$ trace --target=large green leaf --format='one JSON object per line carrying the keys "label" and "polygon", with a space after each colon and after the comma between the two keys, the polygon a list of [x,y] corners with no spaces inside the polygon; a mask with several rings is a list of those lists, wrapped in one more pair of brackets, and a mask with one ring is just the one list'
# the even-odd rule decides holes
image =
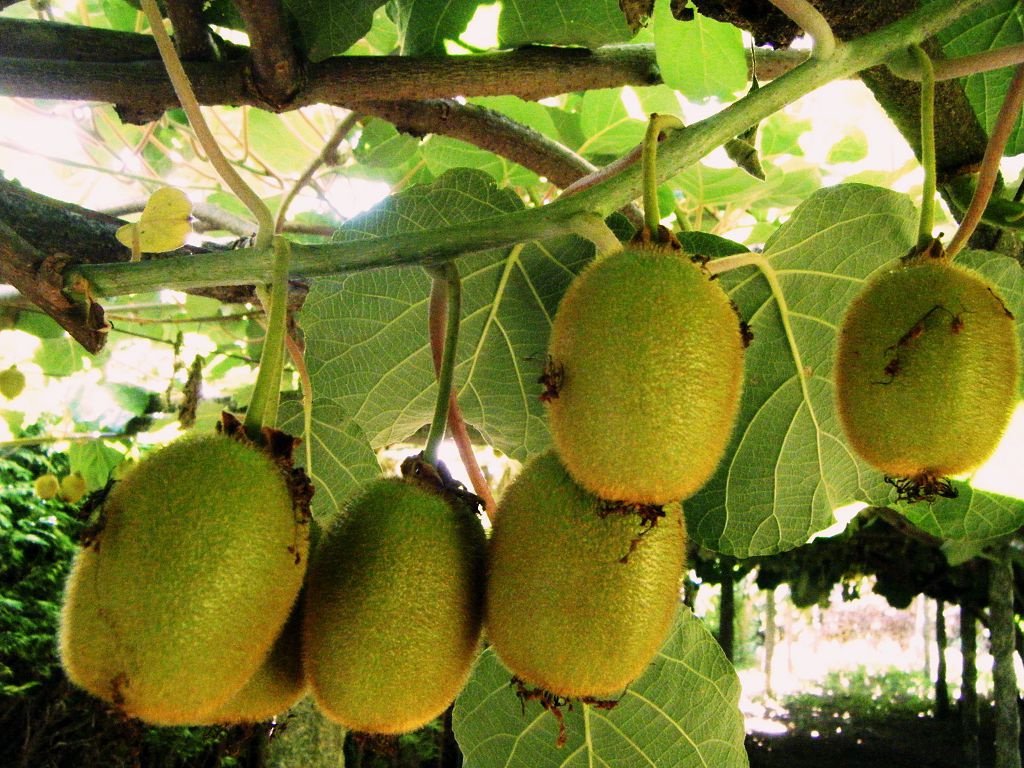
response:
{"label": "large green leaf", "polygon": [[[542,371],[552,317],[561,296],[572,277],[592,255],[592,246],[579,238],[568,236],[511,248],[469,255],[458,260],[463,286],[463,313],[455,381],[464,415],[487,442],[520,459],[544,449],[550,442],[537,381]],[[331,397],[356,420],[376,447],[407,438],[430,421],[435,398],[434,374],[427,334],[428,276],[419,267],[374,271],[315,281],[302,311],[308,342],[307,359],[317,397]],[[522,203],[512,191],[499,189],[485,173],[463,169],[447,173],[432,183],[411,188],[347,223],[340,233],[341,239],[362,239],[483,219],[522,208]]]}
{"label": "large green leaf", "polygon": [[376,9],[384,4],[385,0],[285,0],[284,5],[291,13],[296,23],[300,41],[309,59],[315,62],[343,53],[370,30]]}
{"label": "large green leaf", "polygon": [[954,483],[960,495],[955,499],[940,499],[933,503],[919,502],[911,505],[903,504],[902,509],[909,520],[924,531],[948,540],[980,542],[1011,533],[1024,523],[1024,501],[971,488],[968,484]]}
{"label": "large green leaf", "polygon": [[734,26],[706,18],[697,12],[691,21],[678,21],[672,16],[669,0],[657,0],[653,17],[656,57],[664,82],[669,86],[681,92],[690,101],[698,102],[714,97],[730,102],[748,83],[748,64],[740,30]]}
{"label": "large green leaf", "polygon": [[628,41],[633,35],[616,0],[509,0],[503,4],[498,27],[499,46],[510,48],[534,44],[576,45],[592,48],[607,44]]}
{"label": "large green leaf", "polygon": [[[1024,43],[1024,8],[1018,0],[993,0],[938,34],[945,55],[951,58],[1007,46]],[[1005,67],[988,72],[971,75],[964,80],[964,87],[969,100],[986,130],[990,133],[1012,78],[1013,68]],[[1019,115],[1004,154],[1010,157],[1024,152],[1024,125]]]}
{"label": "large green leaf", "polygon": [[295,453],[296,464],[305,468],[315,487],[312,506],[314,516],[323,523],[339,512],[347,497],[360,487],[380,477],[381,473],[374,451],[360,428],[331,397],[314,396],[310,433],[306,433],[302,406],[298,398],[282,401],[278,428],[304,440]]}
{"label": "large green leaf", "polygon": [[472,18],[479,4],[478,0],[393,0],[389,7],[398,29],[401,54],[408,55],[441,54],[445,52],[444,42],[448,39],[455,40],[459,38]]}
{"label": "large green leaf", "polygon": [[486,650],[478,661],[467,686],[457,700],[453,720],[456,737],[463,752],[465,768],[588,768],[594,766],[650,766],[654,768],[740,768],[748,765],[744,744],[744,723],[738,708],[740,689],[738,678],[714,638],[686,607],[681,609],[674,629],[647,671],[625,691],[615,708],[601,709],[589,704],[574,703],[572,709],[562,708],[567,741],[563,747],[556,747],[559,727],[554,715],[545,711],[537,701],[522,702],[510,682],[511,673],[501,664],[493,650]]}
{"label": "large green leaf", "polygon": [[909,199],[891,191],[860,185],[845,185],[821,190],[804,202],[764,247],[765,268],[783,292],[785,307],[775,299],[763,272],[750,268],[723,275],[723,282],[756,335],[747,353],[745,386],[739,419],[730,449],[713,480],[685,506],[692,536],[703,545],[739,557],[766,555],[796,547],[833,522],[833,510],[856,501],[889,498],[880,474],[858,460],[844,441],[834,404],[831,372],[836,332],[847,306],[873,271],[905,253],[916,240],[916,213]]}
{"label": "large green leaf", "polygon": [[579,106],[580,126],[586,139],[576,151],[589,156],[620,155],[636,146],[643,138],[647,125],[647,116],[653,112],[675,114],[681,111],[675,92],[664,86],[628,89],[638,102],[639,110],[631,114],[624,100],[625,89],[604,89],[587,91],[583,96]]}

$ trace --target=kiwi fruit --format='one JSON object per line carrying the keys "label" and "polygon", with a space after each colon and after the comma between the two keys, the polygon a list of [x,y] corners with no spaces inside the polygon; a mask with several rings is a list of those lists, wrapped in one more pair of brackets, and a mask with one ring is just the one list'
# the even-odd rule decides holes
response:
{"label": "kiwi fruit", "polygon": [[26,384],[26,380],[25,376],[17,367],[12,365],[8,368],[0,371],[0,395],[7,399],[12,399],[21,394],[24,389]]}
{"label": "kiwi fruit", "polygon": [[525,683],[563,697],[605,697],[619,693],[644,670],[659,649],[671,627],[680,598],[679,589],[685,561],[686,531],[679,502],[659,507],[610,506],[575,483],[552,451],[534,458],[507,489],[498,506],[491,538],[485,626],[489,641],[506,667]]}
{"label": "kiwi fruit", "polygon": [[60,491],[60,482],[55,475],[48,473],[36,478],[34,482],[34,492],[37,497],[43,500],[47,500],[55,498]]}
{"label": "kiwi fruit", "polygon": [[928,259],[887,269],[870,279],[850,306],[840,326],[835,372],[836,400],[841,423],[850,445],[860,457],[889,476],[920,480],[964,473],[975,469],[991,455],[1006,428],[1018,398],[1019,352],[1014,319],[1004,302],[980,275],[942,260]]}
{"label": "kiwi fruit", "polygon": [[127,715],[159,726],[201,723],[239,691],[261,667],[297,598],[306,567],[309,530],[301,503],[294,503],[290,476],[270,454],[239,437],[218,433],[182,439],[146,457],[110,490],[102,505],[98,531],[76,556],[65,593],[60,632],[60,657],[70,680]]}
{"label": "kiwi fruit", "polygon": [[391,478],[375,481],[349,502],[337,521],[325,533],[314,554],[307,582],[303,636],[303,661],[312,696],[325,716],[355,731],[379,734],[398,734],[417,729],[443,712],[462,688],[478,649],[482,621],[486,544],[483,528],[471,505],[443,491],[406,480]]}
{"label": "kiwi fruit", "polygon": [[87,490],[87,483],[83,476],[78,472],[74,472],[61,479],[60,484],[60,495],[63,500],[70,504],[74,504],[81,500]]}
{"label": "kiwi fruit", "polygon": [[211,724],[243,724],[264,722],[284,712],[296,704],[303,696],[307,690],[301,662],[301,614],[298,601],[289,618],[266,658],[251,679],[224,704],[205,718],[205,722]]}
{"label": "kiwi fruit", "polygon": [[689,497],[708,480],[724,454],[738,410],[742,381],[744,342],[738,316],[726,293],[689,256],[662,246],[632,245],[592,263],[574,280],[561,301],[553,323],[543,399],[549,403],[549,420],[556,448],[566,468],[578,483],[601,498],[643,504],[663,504]]}

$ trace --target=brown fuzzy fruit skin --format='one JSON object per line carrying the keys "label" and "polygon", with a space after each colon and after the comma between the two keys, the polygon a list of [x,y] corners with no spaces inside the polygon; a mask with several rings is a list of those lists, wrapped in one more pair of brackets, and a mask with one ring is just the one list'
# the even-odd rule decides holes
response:
{"label": "brown fuzzy fruit skin", "polygon": [[993,452],[1008,423],[1017,400],[1020,363],[1015,323],[1005,304],[979,275],[949,263],[931,261],[888,270],[870,279],[848,310],[840,329],[835,370],[836,399],[842,426],[853,449],[867,462],[893,477],[921,478],[960,474],[976,469]]}
{"label": "brown fuzzy fruit skin", "polygon": [[230,699],[206,718],[204,723],[229,725],[258,723],[267,721],[294,706],[306,692],[307,688],[301,662],[301,613],[298,602],[266,658],[252,678]]}
{"label": "brown fuzzy fruit skin", "polygon": [[260,450],[219,434],[182,439],[147,457],[109,492],[103,507],[103,526],[93,543],[78,553],[67,585],[60,634],[61,660],[71,681],[128,715],[156,725],[199,724],[241,689],[258,670],[280,632],[297,597],[306,567],[309,524],[295,511],[286,478],[271,458]]}
{"label": "brown fuzzy fruit skin", "polygon": [[525,683],[564,697],[615,697],[646,668],[669,633],[680,599],[679,588],[685,562],[686,532],[680,504],[668,504],[652,527],[645,527],[637,513],[604,512],[601,501],[574,482],[552,451],[530,462],[501,498],[491,537],[486,623],[486,635],[503,663]]}
{"label": "brown fuzzy fruit skin", "polygon": [[444,711],[464,685],[478,650],[482,622],[486,541],[480,521],[468,506],[410,482],[392,478],[375,481],[354,498],[318,545],[311,565],[306,593],[303,638],[304,666],[312,695],[324,715],[354,731],[395,735],[417,729]]}
{"label": "brown fuzzy fruit skin", "polygon": [[573,281],[560,304],[554,320],[549,349],[550,363],[560,375],[556,393],[548,393],[550,423],[555,445],[566,468],[578,483],[602,498],[645,504],[663,504],[689,497],[708,480],[724,455],[738,410],[742,383],[744,348],[738,317],[724,290],[684,254],[655,246],[630,246],[591,264]]}

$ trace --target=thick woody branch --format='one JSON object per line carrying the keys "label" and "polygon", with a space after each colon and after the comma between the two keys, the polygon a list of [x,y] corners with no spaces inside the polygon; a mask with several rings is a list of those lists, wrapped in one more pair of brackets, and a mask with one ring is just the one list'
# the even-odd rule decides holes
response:
{"label": "thick woody branch", "polygon": [[[86,318],[53,291],[63,288],[59,275],[51,276],[42,265],[58,270],[64,264],[54,255],[65,254],[62,260],[82,264],[120,263],[129,261],[129,252],[115,237],[116,230],[126,222],[117,218],[47,197],[0,178],[0,221],[8,224],[0,230],[0,282],[10,283],[59,322],[90,351],[98,351],[105,339],[96,336],[95,326],[101,315],[92,312],[91,325],[86,325]],[[250,284],[188,290],[197,295],[205,295],[227,303],[251,303],[257,301]],[[307,292],[305,285],[292,283],[288,305],[294,310],[300,308]],[[174,253],[182,255],[213,251],[228,251],[226,246],[208,242],[199,248],[188,246]]]}
{"label": "thick woody branch", "polygon": [[102,310],[98,305],[90,303],[76,304],[69,300],[63,292],[62,269],[71,258],[67,254],[58,252],[49,255],[36,248],[5,223],[0,220],[0,279],[18,289],[22,294],[59,323],[77,341],[90,352],[98,352],[105,342],[105,327]]}
{"label": "thick woody branch", "polygon": [[251,68],[254,88],[266,102],[280,108],[287,107],[301,87],[303,79],[303,69],[289,32],[283,6],[279,0],[235,0],[235,4],[243,19],[250,41]]}
{"label": "thick woody branch", "polygon": [[[382,118],[394,124],[398,130],[418,136],[423,136],[432,133],[458,138],[518,163],[563,189],[599,170],[597,166],[563,145],[544,136],[538,132],[495,111],[478,105],[461,104],[453,100],[427,100],[402,102],[368,102],[358,106],[360,111]],[[622,211],[638,227],[642,225],[642,213],[632,204]]]}
{"label": "thick woody branch", "polygon": [[217,59],[217,50],[209,29],[202,15],[203,0],[165,0],[164,4],[173,29],[175,46],[181,60],[195,60],[208,61]]}

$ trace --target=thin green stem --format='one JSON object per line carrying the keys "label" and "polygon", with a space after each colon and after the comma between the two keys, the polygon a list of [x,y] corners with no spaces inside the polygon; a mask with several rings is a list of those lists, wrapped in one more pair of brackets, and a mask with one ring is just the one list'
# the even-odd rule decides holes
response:
{"label": "thin green stem", "polygon": [[643,141],[641,163],[642,167],[644,218],[646,228],[651,238],[657,239],[661,220],[658,198],[657,149],[662,132],[671,129],[681,129],[685,127],[681,120],[672,115],[651,114]]}
{"label": "thin green stem", "polygon": [[[433,272],[432,293],[439,292],[446,294],[447,313],[444,345],[440,369],[438,375],[438,390],[434,413],[423,455],[424,460],[431,464],[436,464],[441,443],[444,437],[447,422],[453,382],[459,329],[461,317],[461,282],[458,270],[454,263],[449,262]],[[432,304],[435,299],[440,303],[440,296],[432,297]]]}
{"label": "thin green stem", "polygon": [[947,257],[951,259],[955,257],[967,242],[981,220],[992,194],[999,172],[1000,162],[1010,135],[1024,104],[1024,64],[1017,67],[1003,103],[995,121],[979,170],[978,183],[971,201],[950,244],[946,250]]}
{"label": "thin green stem", "polygon": [[146,15],[163,62],[176,94],[203,149],[207,154],[211,163],[231,190],[252,212],[258,223],[256,246],[260,248],[268,248],[274,233],[274,219],[268,207],[240,176],[225,156],[203,116],[185,70],[165,29],[156,0],[141,0],[142,9]]}
{"label": "thin green stem", "polygon": [[245,416],[244,427],[250,438],[257,439],[263,426],[272,427],[276,425],[282,371],[284,359],[284,345],[287,321],[287,297],[290,256],[290,242],[282,237],[275,237],[272,242],[274,258],[273,262],[274,274],[270,288],[269,307],[265,306],[268,314],[267,331],[260,360],[256,384]]}
{"label": "thin green stem", "polygon": [[924,175],[919,233],[919,245],[923,246],[932,239],[934,226],[934,213],[936,190],[936,151],[934,129],[935,77],[931,59],[919,44],[910,47],[921,71],[921,103],[920,107],[921,127],[921,159]]}

